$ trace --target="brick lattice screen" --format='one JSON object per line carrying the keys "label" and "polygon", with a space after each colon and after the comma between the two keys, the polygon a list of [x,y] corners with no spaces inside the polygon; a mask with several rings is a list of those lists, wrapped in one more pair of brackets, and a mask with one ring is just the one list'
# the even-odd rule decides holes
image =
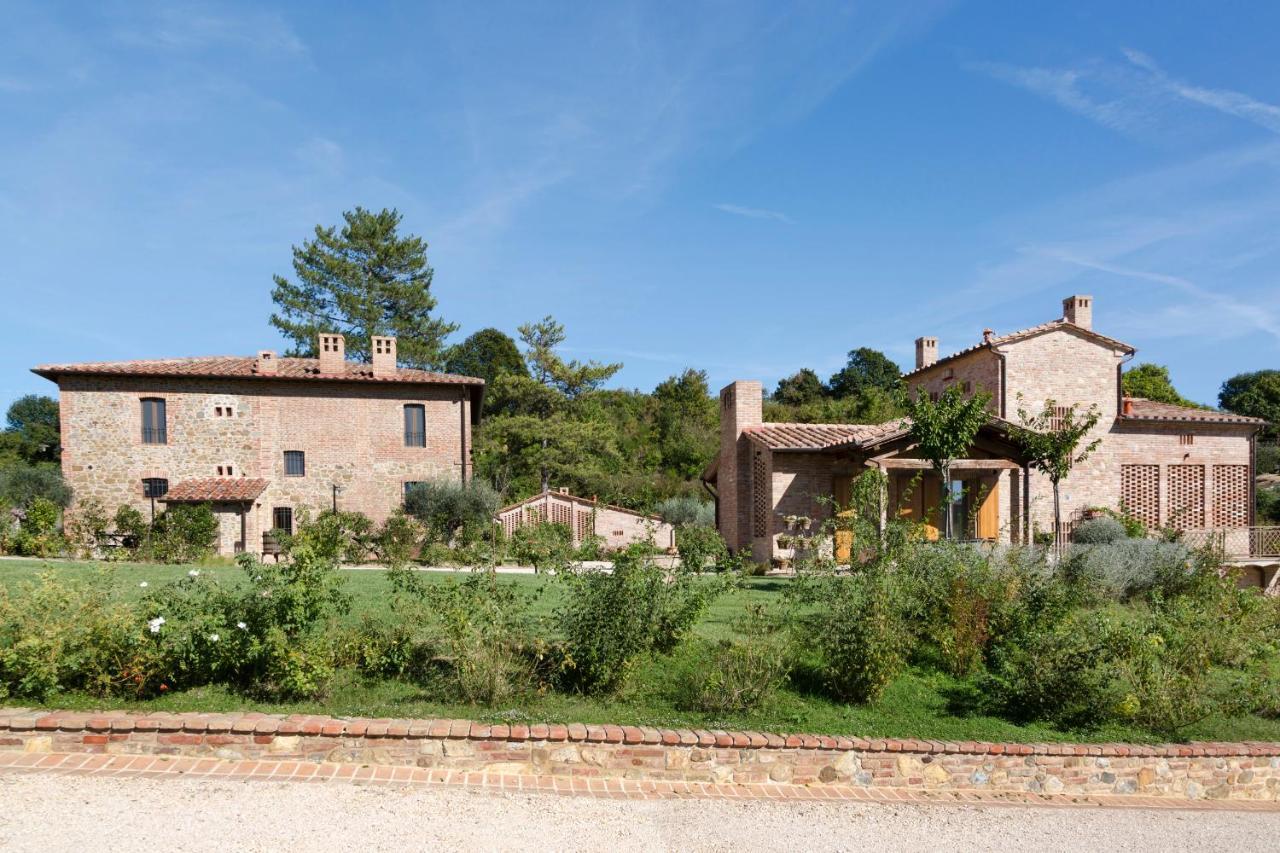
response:
{"label": "brick lattice screen", "polygon": [[562,524],[568,527],[571,523],[571,518],[572,510],[571,506],[567,503],[557,501],[552,503],[551,508],[551,523]]}
{"label": "brick lattice screen", "polygon": [[1247,527],[1249,522],[1249,465],[1214,465],[1214,477],[1213,526],[1218,527]]}
{"label": "brick lattice screen", "polygon": [[1173,464],[1168,467],[1169,491],[1167,512],[1169,524],[1178,529],[1189,529],[1205,527],[1205,469],[1204,465],[1188,464]]}
{"label": "brick lattice screen", "polygon": [[766,482],[767,474],[767,466],[762,454],[757,454],[753,459],[752,482],[753,536],[758,538],[768,536],[768,517],[771,499],[771,491],[770,484]]}
{"label": "brick lattice screen", "polygon": [[592,532],[592,517],[593,513],[589,510],[579,509],[576,514],[574,531],[575,539],[580,542],[586,539]]}
{"label": "brick lattice screen", "polygon": [[1126,510],[1150,529],[1159,526],[1160,491],[1159,486],[1159,466],[1151,464],[1122,465],[1121,484],[1121,500]]}

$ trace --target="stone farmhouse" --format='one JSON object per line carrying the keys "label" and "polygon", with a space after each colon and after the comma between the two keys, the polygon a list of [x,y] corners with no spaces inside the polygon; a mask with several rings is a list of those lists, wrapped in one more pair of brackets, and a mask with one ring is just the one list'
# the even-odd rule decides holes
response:
{"label": "stone farmhouse", "polygon": [[703,477],[717,499],[717,525],[731,548],[749,550],[758,563],[789,555],[777,544],[787,515],[829,518],[830,502],[847,503],[853,478],[869,467],[884,470],[889,482],[889,511],[923,520],[930,536],[938,536],[941,508],[954,513],[953,529],[966,538],[1005,542],[1029,542],[1037,531],[1053,531],[1052,490],[1047,477],[1028,468],[1011,433],[1020,407],[1037,414],[1049,399],[1061,407],[1097,405],[1101,416],[1092,436],[1102,440],[1097,450],[1062,482],[1062,508],[1067,530],[1091,508],[1125,508],[1152,528],[1170,526],[1185,531],[1188,539],[1212,537],[1241,560],[1261,556],[1255,581],[1271,581],[1280,544],[1280,531],[1254,528],[1254,440],[1263,423],[1257,419],[1124,397],[1121,381],[1123,366],[1136,355],[1134,347],[1093,330],[1093,297],[1074,294],[1063,301],[1063,317],[1007,335],[985,330],[981,342],[940,358],[937,337],[917,338],[915,368],[904,377],[911,390],[935,395],[956,384],[967,394],[989,392],[991,420],[981,430],[967,458],[956,463],[952,483],[943,485],[913,449],[900,419],[879,425],[762,423],[762,385],[756,381],[736,381],[721,391],[721,451]]}
{"label": "stone farmhouse", "polygon": [[589,536],[599,536],[605,550],[616,550],[637,542],[647,542],[664,551],[675,551],[675,528],[655,515],[647,515],[620,507],[601,503],[594,498],[585,498],[572,495],[564,488],[547,491],[501,509],[496,516],[507,537],[525,525],[548,521],[566,525],[571,529],[573,545],[579,545]]}
{"label": "stone farmhouse", "polygon": [[219,553],[261,552],[264,534],[275,528],[291,530],[303,510],[314,514],[331,507],[360,511],[379,523],[401,505],[406,489],[419,482],[443,479],[466,481],[470,478],[471,430],[478,422],[484,385],[481,379],[397,367],[395,337],[373,337],[372,364],[347,362],[343,335],[321,334],[317,358],[281,358],[268,350],[249,357],[217,357],[43,365],[33,371],[59,385],[63,472],[77,503],[93,499],[110,513],[123,504],[150,514],[158,503],[210,502],[220,522]]}

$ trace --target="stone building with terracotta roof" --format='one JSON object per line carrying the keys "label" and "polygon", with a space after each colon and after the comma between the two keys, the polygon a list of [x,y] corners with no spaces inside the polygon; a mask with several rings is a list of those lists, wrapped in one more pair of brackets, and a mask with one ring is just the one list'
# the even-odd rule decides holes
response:
{"label": "stone building with terracotta roof", "polygon": [[303,511],[314,514],[332,506],[363,512],[379,523],[402,503],[405,489],[417,482],[441,479],[465,481],[470,477],[471,429],[478,421],[484,384],[482,379],[397,367],[395,338],[374,337],[371,364],[347,362],[343,335],[320,335],[319,358],[280,358],[271,350],[248,356],[41,365],[33,371],[59,385],[63,474],[74,491],[73,516],[79,503],[93,499],[110,513],[127,504],[149,513],[157,503],[209,502],[220,520],[219,553],[261,552],[264,534],[276,527],[291,528]]}
{"label": "stone building with terracotta roof", "polygon": [[731,548],[748,549],[760,563],[787,554],[777,543],[787,515],[827,518],[831,500],[847,502],[852,479],[868,468],[879,468],[889,477],[889,511],[923,520],[930,535],[938,535],[940,507],[955,514],[953,527],[963,537],[1006,542],[1026,542],[1038,531],[1053,531],[1052,490],[1046,477],[1026,467],[1010,431],[1021,407],[1037,414],[1049,399],[1061,407],[1098,408],[1101,418],[1086,442],[1100,438],[1099,448],[1061,483],[1063,518],[1073,525],[1092,507],[1125,508],[1151,527],[1175,527],[1188,532],[1188,538],[1216,535],[1229,549],[1249,555],[1254,506],[1254,443],[1262,421],[1231,414],[1124,397],[1122,371],[1137,350],[1092,328],[1093,297],[1076,294],[1064,300],[1062,318],[1001,336],[985,329],[981,342],[940,358],[937,337],[917,338],[915,368],[904,376],[909,388],[933,395],[957,384],[965,394],[990,393],[990,418],[965,460],[958,462],[952,484],[941,484],[911,446],[901,419],[876,426],[762,423],[763,390],[759,382],[736,381],[721,391],[721,449],[703,477],[717,497],[718,526]]}

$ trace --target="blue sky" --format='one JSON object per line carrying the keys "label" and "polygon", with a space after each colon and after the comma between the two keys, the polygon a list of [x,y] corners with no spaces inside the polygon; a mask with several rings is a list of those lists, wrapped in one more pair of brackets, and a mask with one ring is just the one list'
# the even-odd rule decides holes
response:
{"label": "blue sky", "polygon": [[440,313],[467,333],[491,325],[507,330],[550,312],[567,325],[573,356],[625,362],[619,384],[646,389],[688,365],[708,369],[714,389],[735,378],[777,379],[807,365],[828,376],[855,346],[881,348],[907,367],[916,335],[937,334],[943,353],[974,343],[985,325],[1005,332],[1059,316],[1063,295],[1094,293],[1096,328],[1138,346],[1140,359],[1168,364],[1183,393],[1210,403],[1227,375],[1277,365],[1280,327],[1280,64],[1274,60],[1279,4],[801,3],[93,4],[0,1],[0,311],[0,401],[53,387],[27,371],[38,362],[246,353],[282,344],[267,324],[272,273],[289,273],[290,246],[355,205],[399,208],[407,228],[429,240]]}

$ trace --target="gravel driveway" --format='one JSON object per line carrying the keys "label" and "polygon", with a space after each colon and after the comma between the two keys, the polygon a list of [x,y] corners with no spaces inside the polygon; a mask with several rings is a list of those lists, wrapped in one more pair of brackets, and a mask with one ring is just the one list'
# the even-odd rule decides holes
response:
{"label": "gravel driveway", "polygon": [[1274,850],[1280,826],[1280,813],[1072,808],[912,806],[709,800],[619,801],[582,797],[498,793],[449,788],[368,787],[345,784],[257,783],[35,775],[0,775],[0,849],[19,851],[78,850],[308,850],[587,850],[630,851],[677,850],[1010,850]]}

